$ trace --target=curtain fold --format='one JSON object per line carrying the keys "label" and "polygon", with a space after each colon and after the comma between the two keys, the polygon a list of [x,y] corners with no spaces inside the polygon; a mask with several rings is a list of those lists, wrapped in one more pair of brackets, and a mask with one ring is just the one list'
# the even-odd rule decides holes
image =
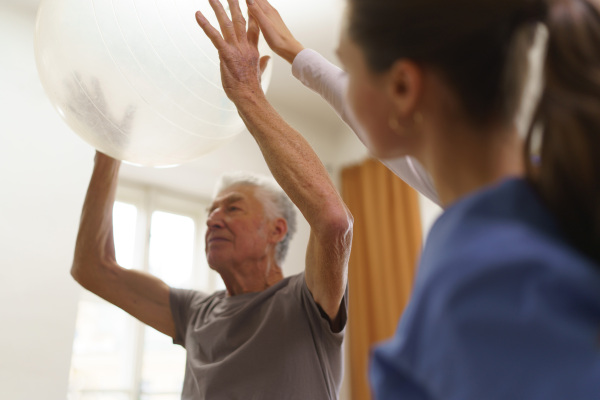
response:
{"label": "curtain fold", "polygon": [[411,293],[417,259],[421,249],[422,232],[417,193],[377,160],[368,160],[359,165],[342,170],[342,195],[354,217],[353,245],[349,266],[349,341],[351,373],[351,391],[353,400],[366,400],[372,398],[368,381],[368,367],[370,350],[374,344],[392,336]]}

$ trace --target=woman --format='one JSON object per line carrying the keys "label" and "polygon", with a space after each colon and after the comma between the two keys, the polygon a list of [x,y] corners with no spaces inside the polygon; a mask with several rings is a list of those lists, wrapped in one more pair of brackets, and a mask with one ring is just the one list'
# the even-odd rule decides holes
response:
{"label": "woman", "polygon": [[[390,134],[372,138],[382,151],[416,156],[431,173],[447,211],[433,227],[422,260],[411,303],[401,321],[395,338],[375,351],[371,378],[377,397],[484,399],[593,399],[600,395],[600,271],[598,266],[600,246],[598,136],[600,132],[600,88],[597,76],[600,72],[600,17],[592,4],[577,0],[541,1],[388,2],[352,0],[350,22],[342,53],[350,75],[350,98],[361,121],[372,133],[386,116],[359,99],[372,96],[386,105],[391,121]],[[549,30],[546,85],[537,120],[545,126],[540,166],[530,166],[527,180],[511,179],[481,190],[489,157],[500,156],[505,144],[517,138],[513,122],[523,84],[523,65],[531,32],[537,22],[544,22]]]}
{"label": "woman", "polygon": [[[600,75],[600,17],[596,4],[579,0],[527,1],[415,1],[351,0],[348,29],[339,49],[349,74],[349,97],[359,121],[366,127],[380,156],[412,155],[430,172],[446,211],[433,227],[422,256],[413,296],[393,339],[373,352],[371,379],[377,398],[456,399],[597,399],[600,395]],[[523,161],[528,167],[527,179],[507,179],[493,176],[493,165],[510,159],[511,144],[518,138],[514,123],[525,79],[527,54],[538,23],[543,23],[549,32],[544,89],[536,120],[544,128],[540,165],[531,165],[529,148]],[[389,121],[388,132],[381,126]]]}
{"label": "woman", "polygon": [[[454,0],[349,0],[348,22],[338,52],[348,74],[348,98],[358,121],[366,130],[373,153],[382,158],[413,156],[429,171],[445,211],[432,228],[422,256],[413,296],[392,340],[374,351],[371,378],[377,399],[597,399],[600,391],[600,120],[600,17],[596,4],[580,0]],[[202,16],[198,21],[217,46],[221,55],[224,86],[251,130],[281,130],[283,138],[288,127],[272,111],[258,87],[258,53],[253,44],[261,11],[249,0],[250,18],[247,41],[245,27],[241,20],[234,21],[235,36],[221,20],[227,46]],[[521,159],[518,153],[520,142],[514,122],[526,77],[526,57],[538,25],[546,26],[549,34],[544,89],[534,122],[544,128],[539,163],[531,165],[531,145]],[[506,177],[519,175],[526,166],[527,178]]]}

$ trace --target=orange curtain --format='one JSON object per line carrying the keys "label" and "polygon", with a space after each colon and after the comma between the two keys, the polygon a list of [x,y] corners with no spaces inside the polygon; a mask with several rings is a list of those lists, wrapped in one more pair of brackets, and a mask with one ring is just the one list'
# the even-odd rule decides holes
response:
{"label": "orange curtain", "polygon": [[356,400],[371,399],[371,393],[367,376],[370,351],[373,345],[392,336],[411,293],[417,259],[421,248],[422,233],[417,193],[378,161],[368,160],[359,165],[342,170],[342,189],[343,197],[354,217],[353,244],[349,267],[349,340],[352,398]]}

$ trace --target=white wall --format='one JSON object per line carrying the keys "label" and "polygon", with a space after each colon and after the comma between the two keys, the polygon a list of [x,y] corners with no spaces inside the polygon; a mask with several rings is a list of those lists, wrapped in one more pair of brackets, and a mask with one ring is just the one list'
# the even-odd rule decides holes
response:
{"label": "white wall", "polygon": [[68,273],[71,261],[78,220],[93,155],[93,151],[66,128],[43,95],[33,60],[33,22],[30,16],[2,5],[0,9],[0,47],[3,53],[0,68],[0,177],[2,195],[0,200],[0,316],[2,327],[0,334],[0,398],[15,400],[48,399],[65,400],[74,327],[78,290]]}

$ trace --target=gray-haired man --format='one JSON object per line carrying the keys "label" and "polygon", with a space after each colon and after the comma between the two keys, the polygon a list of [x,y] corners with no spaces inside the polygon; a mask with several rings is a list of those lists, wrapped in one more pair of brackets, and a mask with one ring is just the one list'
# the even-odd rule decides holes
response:
{"label": "gray-haired man", "polygon": [[[207,296],[198,292],[171,288],[154,276],[139,271],[124,269],[116,263],[112,233],[112,211],[120,162],[98,152],[83,210],[71,275],[83,286],[183,345],[187,351],[186,374],[182,399],[294,399],[303,400],[336,399],[341,381],[343,328],[346,322],[347,265],[352,239],[352,218],[315,153],[301,135],[287,125],[268,103],[260,91],[256,24],[251,25],[247,39],[237,2],[229,1],[241,45],[231,51],[213,35],[212,39],[221,54],[224,87],[258,144],[273,175],[287,196],[253,178],[233,179],[220,188],[210,208],[207,222],[206,253],[209,264],[224,280],[227,290]],[[290,199],[299,208],[311,227],[304,274],[284,278],[280,266],[295,225]],[[222,27],[228,26],[226,13],[219,3],[212,1]],[[209,28],[199,15],[199,22],[206,33]],[[231,71],[237,65],[244,70]],[[232,32],[226,40],[234,40]]]}

